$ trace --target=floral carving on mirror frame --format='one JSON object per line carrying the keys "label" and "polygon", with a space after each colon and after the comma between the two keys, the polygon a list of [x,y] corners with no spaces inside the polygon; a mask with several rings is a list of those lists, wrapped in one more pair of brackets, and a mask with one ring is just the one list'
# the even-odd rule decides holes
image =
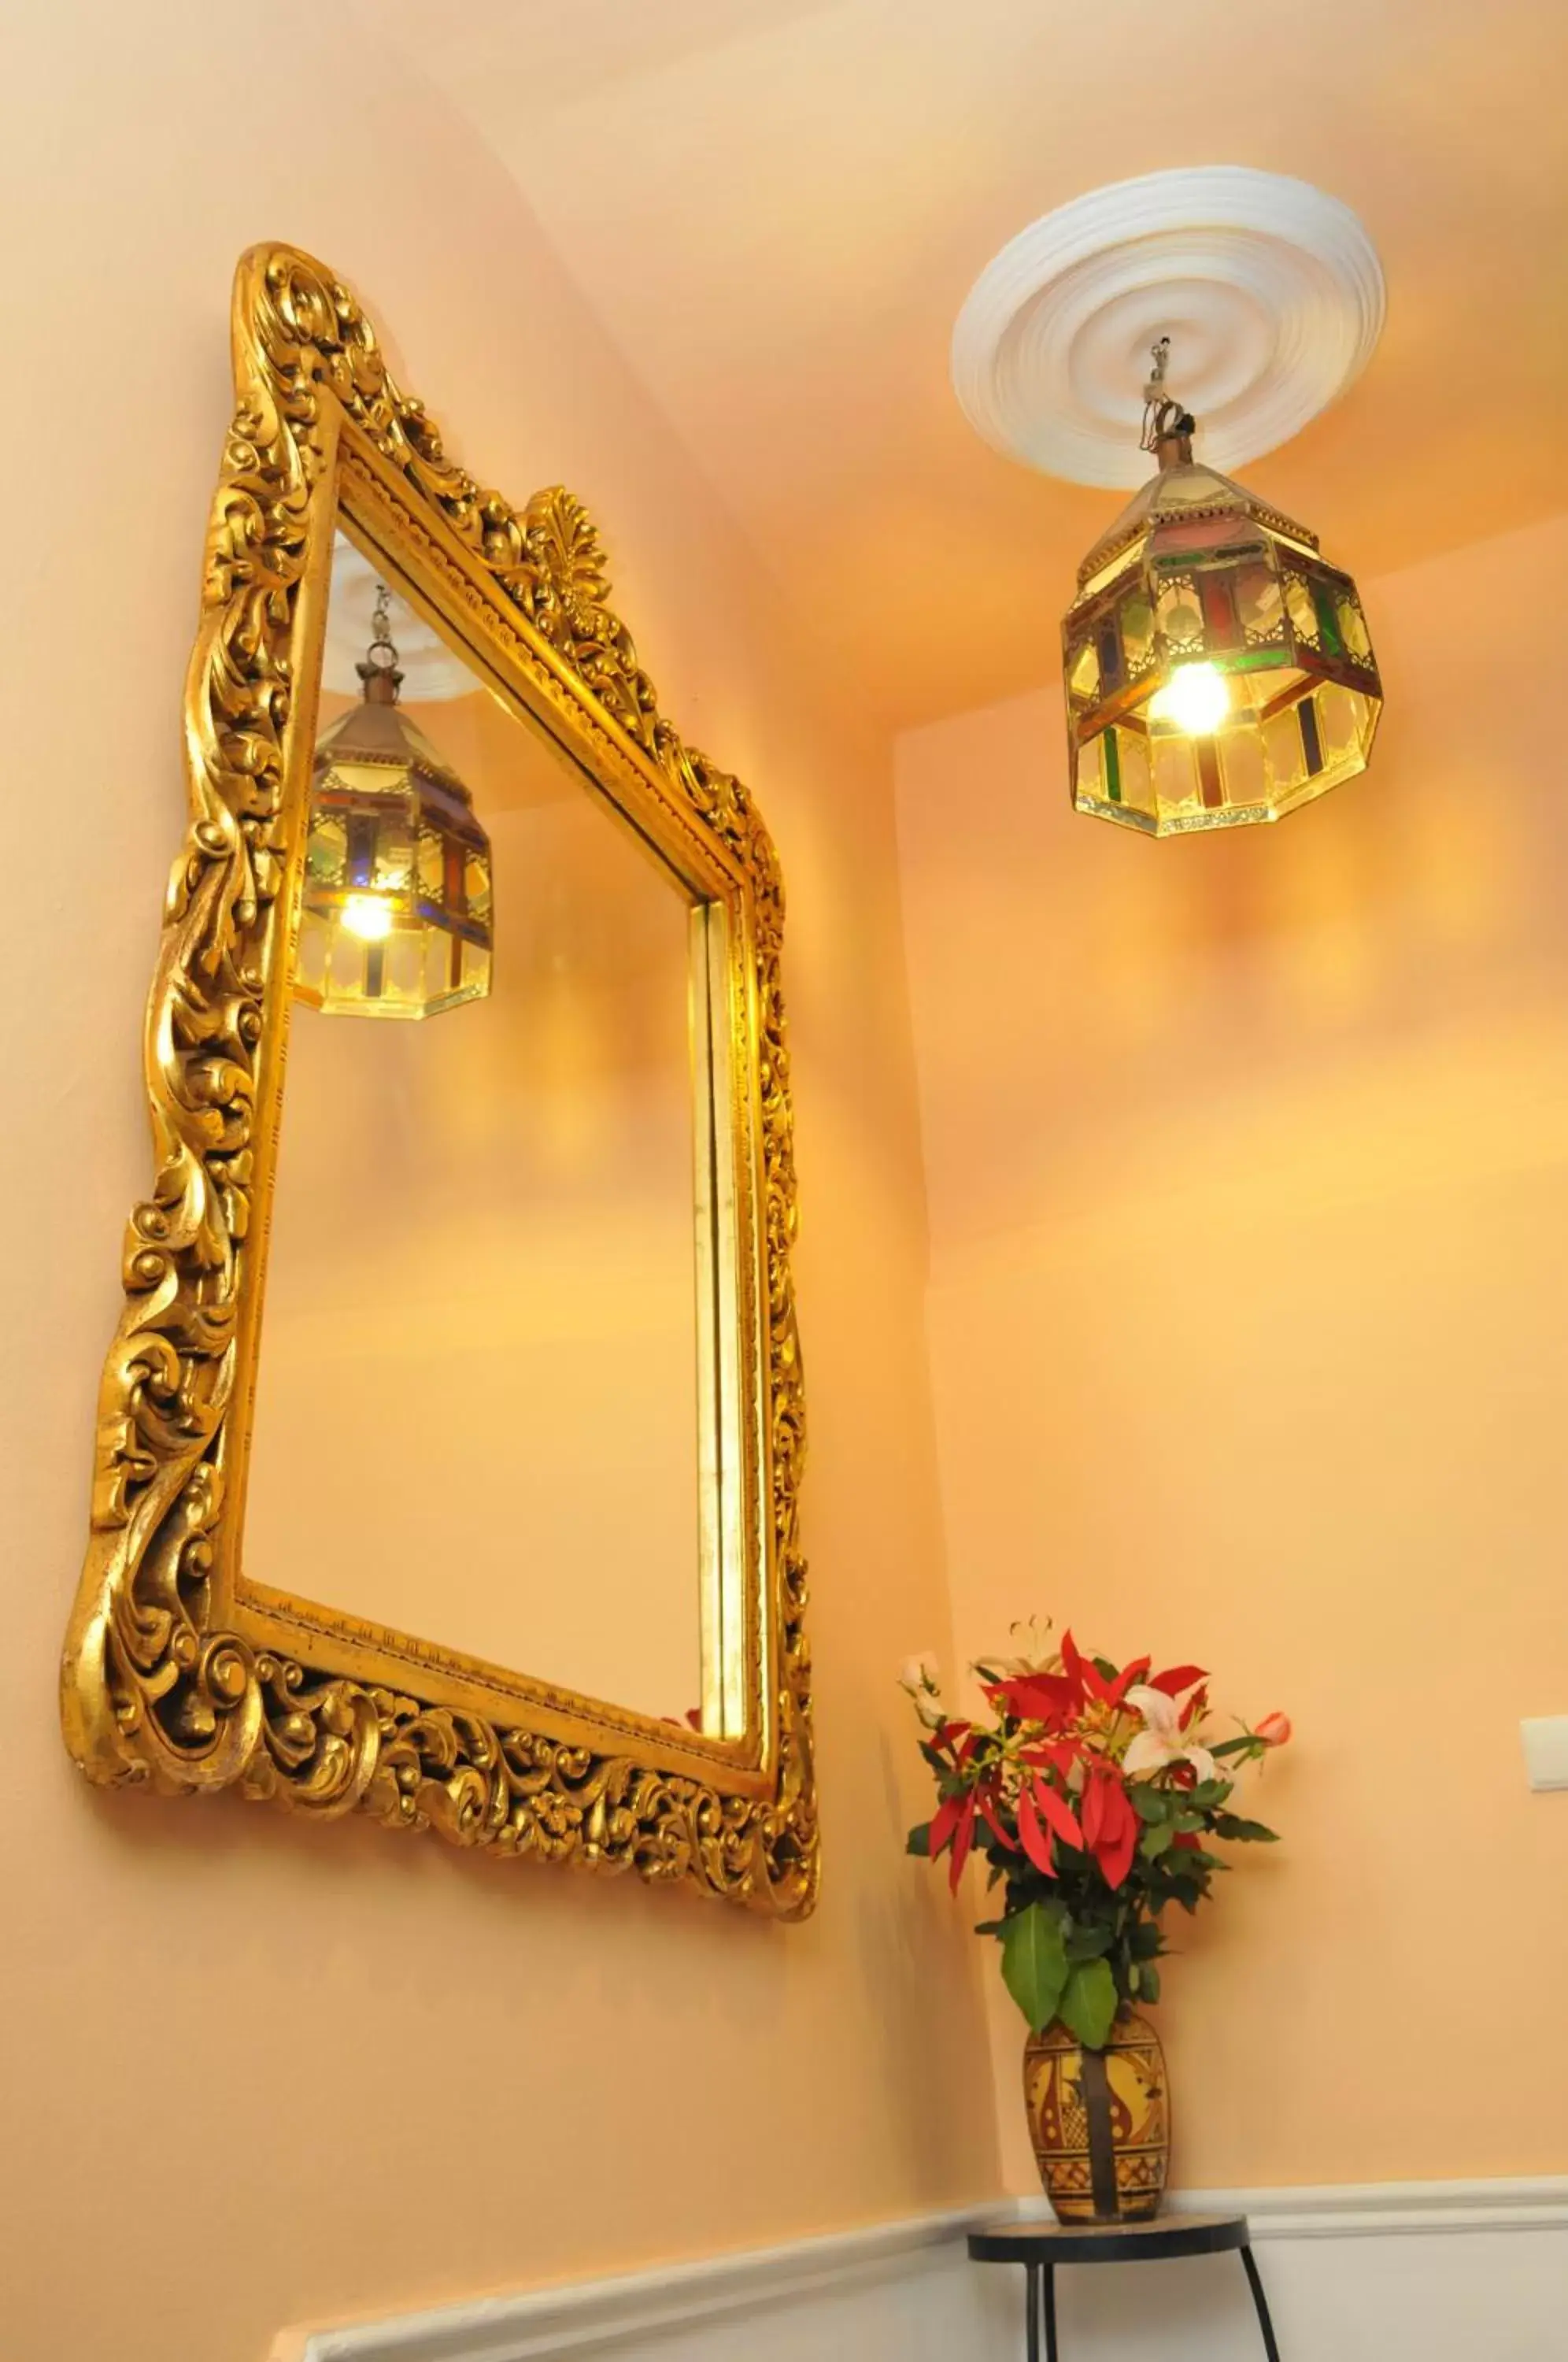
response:
{"label": "floral carving on mirror frame", "polygon": [[[790,1264],[796,1204],[789,1063],[778,969],[784,900],[776,852],[744,786],[679,739],[610,605],[599,539],[580,502],[558,487],[516,510],[448,461],[435,425],[390,379],[370,325],[348,290],[308,256],[277,245],[248,253],[237,276],[234,336],[237,402],[209,524],[201,621],[184,692],[190,823],[171,878],[144,1038],[156,1163],[152,1193],[131,1212],[123,1253],[125,1306],[100,1387],[91,1543],[64,1656],[61,1714],[69,1749],[91,1779],[187,1792],[226,1787],[318,1816],[363,1809],[386,1823],[524,1857],[684,1882],[788,1919],[806,1915],[816,1900],[818,1844],[798,1506],[805,1420]],[[778,1777],[772,1796],[730,1793],[701,1775],[653,1766],[294,1662],[213,1623],[214,1533],[222,1507],[221,1432],[237,1395],[237,1341],[255,1164],[259,1062],[274,967],[283,955],[285,740],[293,700],[297,613],[315,500],[331,494],[336,403],[425,511],[440,519],[602,716],[609,716],[749,877],[753,900],[769,1431],[761,1440],[775,1565],[774,1699]]]}

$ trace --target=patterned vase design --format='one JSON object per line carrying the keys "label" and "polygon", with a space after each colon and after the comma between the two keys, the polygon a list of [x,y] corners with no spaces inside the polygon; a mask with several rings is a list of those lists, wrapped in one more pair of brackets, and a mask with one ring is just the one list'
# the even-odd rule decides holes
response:
{"label": "patterned vase design", "polygon": [[1058,2021],[1029,2040],[1024,2053],[1024,2092],[1031,2135],[1042,2181],[1057,2219],[1064,2224],[1147,2221],[1159,2212],[1166,2180],[1170,2136],[1170,2115],[1164,2055],[1154,2026],[1130,2008],[1121,2010],[1102,2052],[1086,2051]]}

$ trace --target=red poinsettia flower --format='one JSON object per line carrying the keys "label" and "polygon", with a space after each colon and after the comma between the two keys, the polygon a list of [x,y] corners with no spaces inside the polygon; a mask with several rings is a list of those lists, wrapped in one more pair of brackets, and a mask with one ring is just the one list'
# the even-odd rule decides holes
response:
{"label": "red poinsettia flower", "polygon": [[1119,1673],[1108,1679],[1092,1659],[1081,1655],[1069,1630],[1063,1636],[1062,1657],[1069,1677],[1077,1682],[1083,1694],[1113,1710],[1120,1707],[1129,1687],[1147,1673],[1151,1661],[1147,1656],[1133,1661]]}
{"label": "red poinsettia flower", "polygon": [[1084,1791],[1081,1814],[1084,1838],[1108,1883],[1116,1889],[1123,1883],[1131,1868],[1139,1838],[1140,1821],[1118,1771],[1103,1763],[1090,1770]]}
{"label": "red poinsettia flower", "polygon": [[1052,1844],[1053,1838],[1080,1851],[1085,1847],[1081,1827],[1068,1803],[1042,1773],[1038,1772],[1019,1790],[1017,1816],[1021,1844],[1031,1860],[1047,1876],[1056,1875]]}
{"label": "red poinsettia flower", "polygon": [[1019,1720],[1038,1722],[1049,1730],[1060,1730],[1081,1711],[1083,1701],[1082,1686],[1066,1675],[1035,1672],[1010,1677],[986,1687],[987,1698]]}

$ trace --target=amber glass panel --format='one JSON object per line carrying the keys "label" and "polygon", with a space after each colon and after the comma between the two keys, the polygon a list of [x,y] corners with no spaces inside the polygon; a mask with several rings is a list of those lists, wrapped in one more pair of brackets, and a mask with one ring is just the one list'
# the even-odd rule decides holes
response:
{"label": "amber glass panel", "polygon": [[1099,666],[1097,646],[1092,639],[1086,639],[1069,659],[1068,679],[1069,690],[1074,696],[1090,704],[1097,701],[1099,688]]}
{"label": "amber glass panel", "polygon": [[1120,628],[1127,671],[1130,678],[1134,678],[1147,667],[1153,656],[1154,621],[1153,610],[1146,595],[1138,590],[1122,602],[1120,611]]}
{"label": "amber glass panel", "polygon": [[1117,732],[1121,780],[1121,800],[1128,807],[1147,811],[1152,811],[1154,802],[1151,773],[1149,740],[1140,732],[1125,726]]}
{"label": "amber glass panel", "polygon": [[1319,636],[1319,619],[1309,590],[1299,576],[1292,575],[1287,578],[1285,594],[1285,602],[1292,627],[1297,636],[1316,646]]}
{"label": "amber glass panel", "polygon": [[1247,723],[1226,732],[1220,742],[1220,747],[1226,802],[1232,806],[1261,804],[1267,800],[1267,781],[1263,743],[1256,723]]}
{"label": "amber glass panel", "polygon": [[1161,737],[1152,742],[1155,795],[1162,811],[1182,809],[1197,803],[1198,788],[1192,742],[1177,736]]}
{"label": "amber glass panel", "polygon": [[1342,635],[1347,651],[1356,661],[1364,664],[1370,661],[1371,645],[1364,616],[1357,602],[1347,594],[1342,594],[1338,602],[1338,613]]}
{"label": "amber glass panel", "polygon": [[1264,563],[1253,563],[1238,569],[1234,583],[1238,615],[1248,638],[1270,638],[1279,634],[1284,609],[1280,584],[1273,569]]}
{"label": "amber glass panel", "polygon": [[1263,741],[1269,771],[1273,799],[1277,801],[1300,785],[1307,776],[1301,734],[1294,708],[1273,716],[1263,726]]}
{"label": "amber glass panel", "polygon": [[1317,707],[1323,747],[1331,761],[1353,751],[1358,740],[1364,702],[1357,694],[1338,684],[1326,682],[1317,693]]}

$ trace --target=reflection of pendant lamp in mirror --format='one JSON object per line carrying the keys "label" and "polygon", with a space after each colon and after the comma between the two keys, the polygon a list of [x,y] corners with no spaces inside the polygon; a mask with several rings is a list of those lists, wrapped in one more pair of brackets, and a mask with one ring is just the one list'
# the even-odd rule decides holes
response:
{"label": "reflection of pendant lamp in mirror", "polygon": [[490,841],[473,812],[470,793],[397,703],[402,676],[389,625],[390,593],[379,585],[371,645],[358,667],[364,698],[323,734],[317,745],[311,788],[302,911],[293,987],[299,998],[326,1013],[409,1019],[425,1018],[489,994],[491,965],[491,874]]}
{"label": "reflection of pendant lamp in mirror", "polygon": [[[1106,486],[1136,482],[1135,401],[1141,350],[1153,347],[1142,444],[1157,469],[1084,559],[1063,632],[1071,791],[1076,809],[1159,836],[1275,820],[1367,767],[1383,693],[1355,583],[1321,557],[1316,535],[1220,471],[1283,443],[1344,391],[1370,358],[1382,325],[1385,289],[1376,256],[1360,223],[1343,204],[1302,182],[1235,166],[1153,173],[1091,193],[1029,226],[983,272],[960,314],[952,348],[955,387],[972,423],[995,447],[1067,480]],[[1183,392],[1205,415],[1204,458],[1193,458],[1194,417],[1165,391],[1173,326]]]}

